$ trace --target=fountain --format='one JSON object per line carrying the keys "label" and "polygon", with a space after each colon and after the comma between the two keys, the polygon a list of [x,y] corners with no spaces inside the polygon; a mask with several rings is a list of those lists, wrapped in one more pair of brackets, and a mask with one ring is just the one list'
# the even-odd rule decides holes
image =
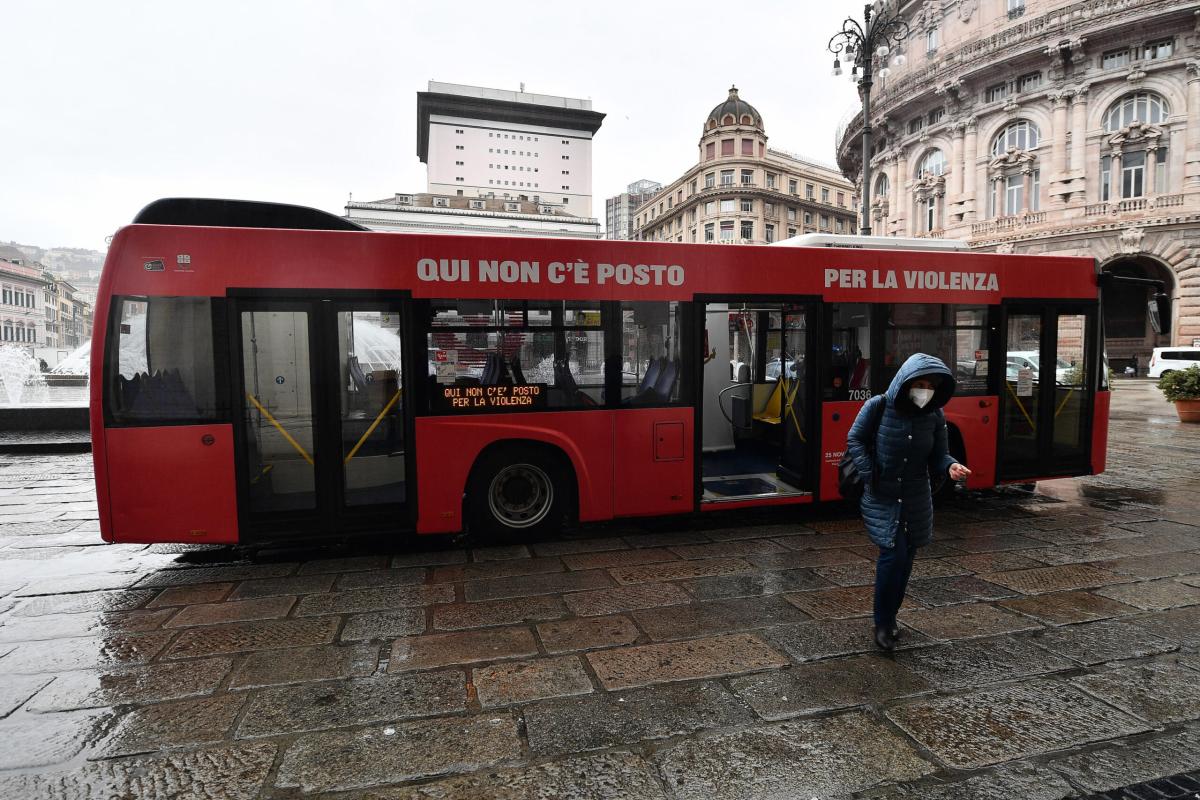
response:
{"label": "fountain", "polygon": [[0,345],[0,402],[7,398],[7,403],[14,406],[38,404],[46,402],[48,395],[46,382],[39,369],[39,362],[24,348],[13,345]]}

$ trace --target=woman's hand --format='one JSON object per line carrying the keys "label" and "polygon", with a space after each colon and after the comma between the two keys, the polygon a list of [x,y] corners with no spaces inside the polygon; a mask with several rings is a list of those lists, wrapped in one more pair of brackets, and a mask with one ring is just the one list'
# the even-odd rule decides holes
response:
{"label": "woman's hand", "polygon": [[971,473],[970,469],[959,463],[954,463],[949,468],[949,476],[951,480],[959,481],[968,477]]}

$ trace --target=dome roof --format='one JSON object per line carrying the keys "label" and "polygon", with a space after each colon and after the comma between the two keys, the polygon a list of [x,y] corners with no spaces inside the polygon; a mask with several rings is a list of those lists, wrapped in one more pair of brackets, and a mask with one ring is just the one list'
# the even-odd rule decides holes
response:
{"label": "dome roof", "polygon": [[742,124],[742,118],[745,114],[750,116],[755,127],[762,127],[762,120],[758,111],[751,105],[740,98],[736,86],[731,86],[728,97],[724,102],[714,107],[707,117],[706,128],[712,127],[713,124],[720,126],[724,117],[728,114],[733,116],[736,124]]}

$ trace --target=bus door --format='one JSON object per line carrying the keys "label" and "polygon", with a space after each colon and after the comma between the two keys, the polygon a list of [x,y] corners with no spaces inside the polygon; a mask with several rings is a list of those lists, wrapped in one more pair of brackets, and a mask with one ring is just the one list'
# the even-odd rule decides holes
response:
{"label": "bus door", "polygon": [[1004,362],[1000,400],[1001,414],[998,449],[998,477],[1001,481],[1085,473],[1089,471],[1093,394],[1097,381],[1096,306],[1092,304],[1044,303],[1017,303],[1005,305]]}
{"label": "bus door", "polygon": [[751,499],[768,499],[810,494],[814,486],[813,455],[820,442],[812,430],[813,364],[810,321],[816,319],[813,304],[775,299],[768,301],[716,301],[704,303],[704,373],[699,402],[701,409],[701,457],[699,467],[702,504]]}
{"label": "bus door", "polygon": [[366,530],[392,530],[409,525],[409,422],[403,382],[404,310],[397,301],[239,299],[232,323],[238,351],[235,394],[240,405],[238,448],[239,509],[243,529],[251,539],[255,533],[308,535]]}

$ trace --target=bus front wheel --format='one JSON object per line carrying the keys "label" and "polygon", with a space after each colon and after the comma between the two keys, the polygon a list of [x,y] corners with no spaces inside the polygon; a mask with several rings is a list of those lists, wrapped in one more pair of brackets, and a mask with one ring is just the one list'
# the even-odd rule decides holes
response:
{"label": "bus front wheel", "polygon": [[512,539],[538,539],[560,531],[566,517],[572,494],[562,477],[570,472],[556,457],[544,449],[509,446],[492,450],[482,455],[472,472],[467,489],[468,521],[470,532],[487,538]]}

